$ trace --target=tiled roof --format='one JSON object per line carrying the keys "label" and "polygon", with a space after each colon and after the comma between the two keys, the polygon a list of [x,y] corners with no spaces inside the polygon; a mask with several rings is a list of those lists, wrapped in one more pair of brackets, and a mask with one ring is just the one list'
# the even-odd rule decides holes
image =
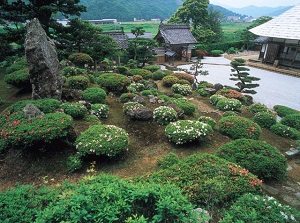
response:
{"label": "tiled roof", "polygon": [[262,44],[265,43],[266,43],[272,38],[268,37],[261,36],[257,38],[250,42]]}
{"label": "tiled roof", "polygon": [[189,25],[185,24],[160,24],[158,33],[155,37],[155,39],[162,37],[166,43],[173,45],[182,44],[192,44],[197,43],[197,41],[191,33]]}
{"label": "tiled roof", "polygon": [[110,32],[105,32],[102,34],[110,35],[114,41],[116,41],[119,45],[118,49],[127,49],[128,47],[128,38],[126,34],[122,31],[112,31]]}
{"label": "tiled roof", "polygon": [[271,37],[289,39],[293,39],[300,40],[300,4],[299,4],[285,12],[279,16],[261,25],[251,29],[249,31],[257,35],[269,37]]}

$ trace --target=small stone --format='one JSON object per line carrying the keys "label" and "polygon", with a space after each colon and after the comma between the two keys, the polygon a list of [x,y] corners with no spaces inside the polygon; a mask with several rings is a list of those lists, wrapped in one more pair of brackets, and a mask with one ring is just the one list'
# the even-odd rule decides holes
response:
{"label": "small stone", "polygon": [[289,171],[293,169],[293,167],[292,166],[288,166],[287,169],[287,171]]}
{"label": "small stone", "polygon": [[285,152],[288,157],[292,157],[295,156],[299,154],[299,150],[295,148],[291,148],[289,151]]}

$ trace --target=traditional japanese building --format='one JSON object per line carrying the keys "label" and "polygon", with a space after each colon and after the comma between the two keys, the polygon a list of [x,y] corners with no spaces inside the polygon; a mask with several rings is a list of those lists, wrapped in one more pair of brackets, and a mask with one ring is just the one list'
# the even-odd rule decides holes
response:
{"label": "traditional japanese building", "polygon": [[265,38],[261,38],[262,42],[261,41],[262,46],[261,49],[260,58],[263,62],[267,63],[271,63],[275,66],[279,65],[284,66],[296,68],[300,68],[300,4],[299,4],[275,18],[261,25],[251,29],[249,31],[255,34]]}
{"label": "traditional japanese building", "polygon": [[193,48],[193,44],[197,43],[197,41],[191,33],[190,28],[188,24],[165,24],[161,23],[159,27],[158,34],[153,38],[159,42],[159,48],[155,49],[157,60],[158,62],[162,62],[178,60],[189,61],[191,57],[191,49]]}

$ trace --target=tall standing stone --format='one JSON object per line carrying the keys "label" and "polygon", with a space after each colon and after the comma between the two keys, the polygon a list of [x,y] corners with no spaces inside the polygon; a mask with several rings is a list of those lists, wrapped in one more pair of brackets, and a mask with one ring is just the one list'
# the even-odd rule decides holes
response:
{"label": "tall standing stone", "polygon": [[55,46],[53,42],[46,34],[46,33],[37,19],[35,18],[27,24],[27,32],[25,42],[25,52],[29,69],[30,77],[30,81],[32,85],[32,99],[50,98],[61,99],[62,91],[63,80],[61,75],[59,62]]}

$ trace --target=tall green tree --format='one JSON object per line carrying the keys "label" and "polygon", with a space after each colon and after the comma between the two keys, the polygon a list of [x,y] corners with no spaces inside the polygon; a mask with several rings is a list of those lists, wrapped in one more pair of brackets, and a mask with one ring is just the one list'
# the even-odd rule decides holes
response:
{"label": "tall green tree", "polygon": [[259,84],[257,83],[251,83],[254,81],[258,81],[261,79],[250,75],[248,72],[250,69],[246,67],[245,66],[245,60],[241,58],[237,58],[230,63],[230,64],[232,68],[232,72],[236,72],[229,75],[234,77],[228,79],[235,81],[239,81],[235,84],[237,86],[240,92],[245,93],[252,94],[256,94],[257,92],[251,88],[255,88],[259,86]]}
{"label": "tall green tree", "polygon": [[141,36],[145,33],[145,29],[144,31],[143,27],[136,27],[132,29],[131,28],[131,32],[135,37],[132,42],[134,44],[132,45],[134,49],[134,60],[138,59],[137,58],[137,50],[139,46],[139,42],[138,40],[139,36]]}

